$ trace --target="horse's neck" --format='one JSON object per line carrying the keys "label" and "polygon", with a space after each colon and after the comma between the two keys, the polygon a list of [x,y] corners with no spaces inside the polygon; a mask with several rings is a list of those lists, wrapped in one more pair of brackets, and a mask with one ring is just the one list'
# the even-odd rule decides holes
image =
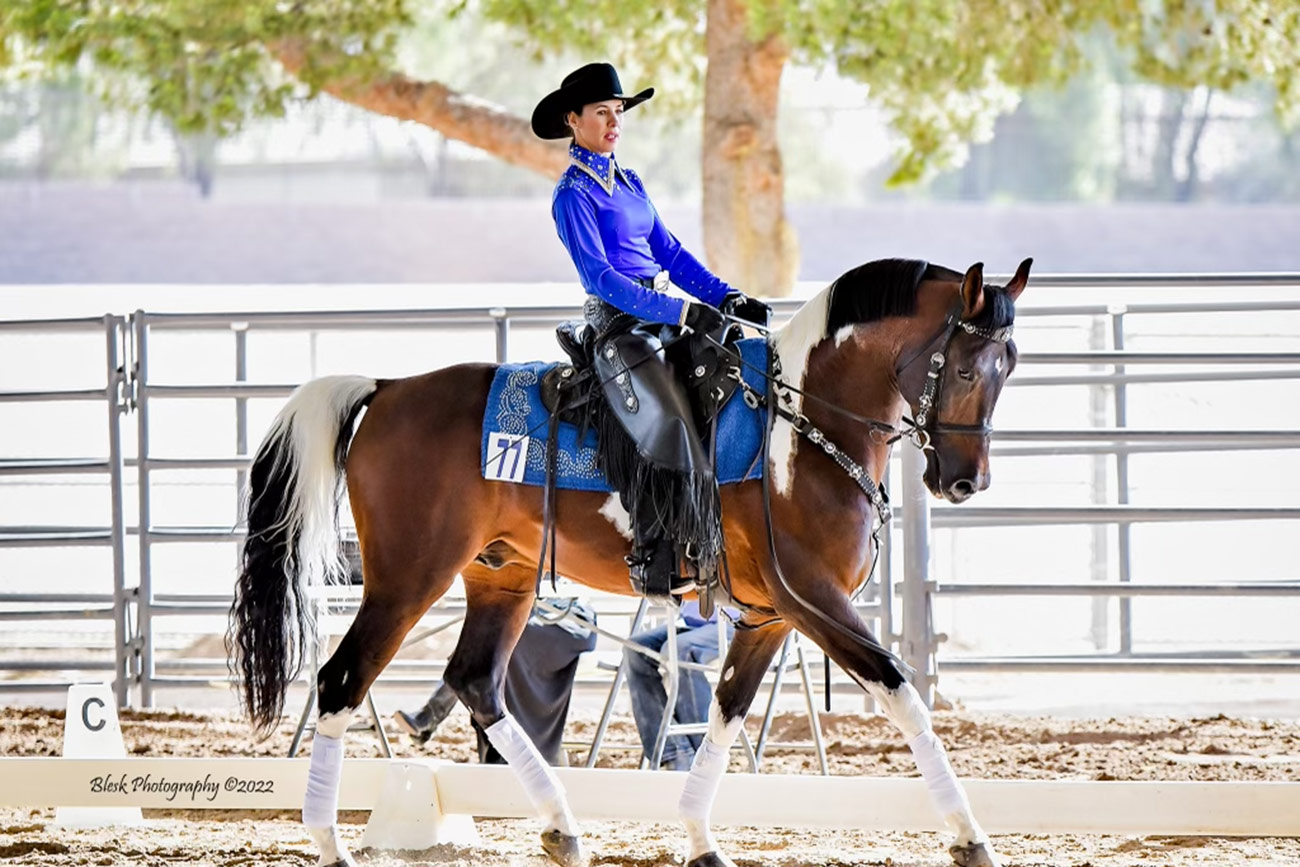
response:
{"label": "horse's neck", "polygon": [[[954,286],[938,281],[924,281],[918,288],[916,315],[844,327],[835,334],[824,337],[829,308],[829,288],[814,296],[775,337],[775,347],[781,358],[783,379],[795,386],[858,415],[898,427],[906,404],[894,375],[899,359],[924,341],[924,334],[941,320],[953,298]],[[805,412],[834,442],[868,470],[877,482],[887,465],[889,448],[871,436],[866,426],[793,393],[789,395],[792,410]],[[777,491],[791,496],[795,459],[801,447],[799,435],[788,425],[778,428],[772,440],[772,471]]]}
{"label": "horse's neck", "polygon": [[837,447],[842,448],[879,482],[888,462],[889,448],[879,435],[873,436],[869,425],[820,404],[823,400],[858,416],[897,427],[901,421],[904,402],[898,390],[893,368],[896,339],[891,324],[882,322],[864,326],[856,326],[851,333],[832,337],[819,345],[810,355],[804,380],[804,390],[821,400],[804,400],[803,411]]}

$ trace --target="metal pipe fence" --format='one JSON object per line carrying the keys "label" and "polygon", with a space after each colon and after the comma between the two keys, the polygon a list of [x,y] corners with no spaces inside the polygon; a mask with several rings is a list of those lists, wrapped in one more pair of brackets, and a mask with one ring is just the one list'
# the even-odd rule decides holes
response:
{"label": "metal pipe fence", "polygon": [[[1300,312],[1300,301],[1280,300],[1029,306],[1017,313],[1022,323],[1102,322],[1112,345],[1083,351],[1025,351],[1009,387],[1048,389],[1079,386],[1107,391],[1113,427],[1003,430],[996,433],[991,453],[1000,459],[1078,455],[1106,461],[1116,480],[1115,501],[1082,505],[932,507],[920,479],[920,458],[908,446],[890,472],[897,485],[898,519],[886,537],[879,581],[861,609],[918,672],[918,686],[929,699],[940,671],[1300,671],[1300,648],[1281,648],[1264,659],[1220,651],[1173,657],[1134,652],[1131,600],[1138,597],[1288,598],[1300,595],[1300,581],[1151,584],[1133,580],[1132,527],[1169,522],[1295,520],[1300,508],[1284,506],[1152,507],[1132,505],[1129,458],[1135,455],[1300,448],[1300,431],[1244,429],[1202,430],[1134,429],[1127,426],[1131,384],[1300,381],[1300,351],[1135,351],[1125,346],[1133,316]],[[160,660],[158,618],[224,615],[230,596],[158,593],[155,559],[157,545],[237,542],[242,536],[235,508],[223,525],[194,525],[156,519],[156,471],[235,471],[238,490],[256,432],[250,430],[249,401],[285,398],[296,384],[250,381],[250,340],[265,334],[313,335],[367,331],[471,332],[487,337],[495,360],[508,360],[517,328],[534,328],[581,315],[577,306],[436,310],[192,313],[146,312],[95,319],[0,322],[0,335],[102,331],[106,346],[104,388],[0,393],[0,403],[102,400],[107,414],[107,458],[0,459],[0,477],[108,474],[111,520],[108,526],[0,526],[0,547],[107,546],[114,552],[110,592],[74,594],[0,593],[0,620],[113,617],[114,681],[119,702],[126,704],[134,687],[143,706],[153,705],[157,689],[213,681],[213,674],[177,675],[176,670],[218,669],[212,660]],[[1087,656],[957,657],[940,653],[941,638],[933,623],[935,601],[1000,596],[1118,599],[1118,653]],[[1005,584],[935,580],[930,573],[932,532],[983,527],[1025,527],[1051,524],[1117,527],[1116,581]],[[154,454],[155,406],[172,400],[233,401],[230,455]],[[152,369],[151,343],[161,334],[232,333],[231,381],[202,383],[181,381],[168,369]],[[1037,288],[1246,288],[1300,287],[1300,275],[1074,275],[1034,279]],[[0,661],[0,669],[28,672],[65,670],[68,659]],[[136,455],[122,456],[121,416],[134,414]],[[128,470],[135,481],[137,524],[128,527],[123,514]],[[138,564],[130,587],[126,575],[126,537],[134,535]],[[67,686],[60,681],[16,680],[0,689]],[[400,682],[414,669],[439,670],[437,665],[396,665]],[[777,301],[778,317],[792,313],[798,302]],[[904,566],[896,588],[893,551]],[[1061,373],[1033,373],[1039,368],[1081,368]],[[97,661],[72,670],[102,671]]]}
{"label": "metal pipe fence", "polygon": [[[110,517],[106,526],[71,528],[17,525],[0,527],[0,548],[33,548],[83,546],[108,547],[111,551],[109,592],[102,594],[35,594],[0,591],[0,619],[10,622],[75,619],[112,619],[114,626],[114,659],[112,664],[38,656],[5,662],[4,668],[15,671],[72,672],[112,670],[116,699],[125,706],[133,673],[133,651],[138,642],[130,621],[136,598],[126,584],[125,525],[123,498],[123,455],[121,435],[121,416],[128,411],[125,318],[109,314],[99,318],[0,322],[0,337],[7,334],[42,335],[58,333],[100,335],[104,345],[103,387],[95,389],[69,388],[0,393],[0,403],[58,403],[92,401],[102,402],[106,413],[105,458],[7,458],[0,462],[0,478],[77,474],[106,475]],[[70,679],[0,683],[0,689],[62,690],[76,680]]]}

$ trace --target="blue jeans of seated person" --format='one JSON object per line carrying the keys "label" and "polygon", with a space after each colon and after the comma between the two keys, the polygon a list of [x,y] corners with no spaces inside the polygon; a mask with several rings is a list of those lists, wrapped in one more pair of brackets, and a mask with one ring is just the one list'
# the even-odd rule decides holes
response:
{"label": "blue jeans of seated person", "polygon": [[[624,648],[633,714],[645,757],[651,757],[667,702],[667,692],[657,661],[630,648]],[[703,672],[679,669],[679,684],[673,721],[682,724],[706,722],[713,692]],[[716,660],[719,654],[717,624],[711,622],[695,628],[679,628],[677,637],[678,657],[682,662],[707,663]],[[702,735],[675,735],[667,738],[660,766],[676,770],[688,770],[702,741]],[[631,640],[653,651],[660,652],[667,642],[667,625],[633,635]],[[728,637],[732,634],[733,625],[727,622]]]}

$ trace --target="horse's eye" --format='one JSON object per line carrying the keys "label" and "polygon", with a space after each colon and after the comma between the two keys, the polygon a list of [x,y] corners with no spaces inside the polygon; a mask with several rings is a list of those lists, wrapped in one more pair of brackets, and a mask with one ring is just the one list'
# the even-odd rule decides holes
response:
{"label": "horse's eye", "polygon": [[958,368],[957,373],[960,378],[967,381],[973,381],[974,375],[971,369],[965,368]]}

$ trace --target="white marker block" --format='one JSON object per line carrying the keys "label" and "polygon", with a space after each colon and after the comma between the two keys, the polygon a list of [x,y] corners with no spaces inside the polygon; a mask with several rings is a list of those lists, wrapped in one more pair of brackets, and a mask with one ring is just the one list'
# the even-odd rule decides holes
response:
{"label": "white marker block", "polygon": [[438,797],[433,763],[424,762],[396,762],[388,769],[380,794],[366,826],[360,845],[379,850],[423,850],[442,843],[470,846],[480,843],[471,815],[444,815]]}
{"label": "white marker block", "polygon": [[[105,683],[73,685],[69,688],[62,755],[66,758],[125,759],[126,753],[116,710],[116,701],[110,685]],[[53,827],[98,827],[141,824],[143,820],[140,807],[58,807],[56,811]]]}

